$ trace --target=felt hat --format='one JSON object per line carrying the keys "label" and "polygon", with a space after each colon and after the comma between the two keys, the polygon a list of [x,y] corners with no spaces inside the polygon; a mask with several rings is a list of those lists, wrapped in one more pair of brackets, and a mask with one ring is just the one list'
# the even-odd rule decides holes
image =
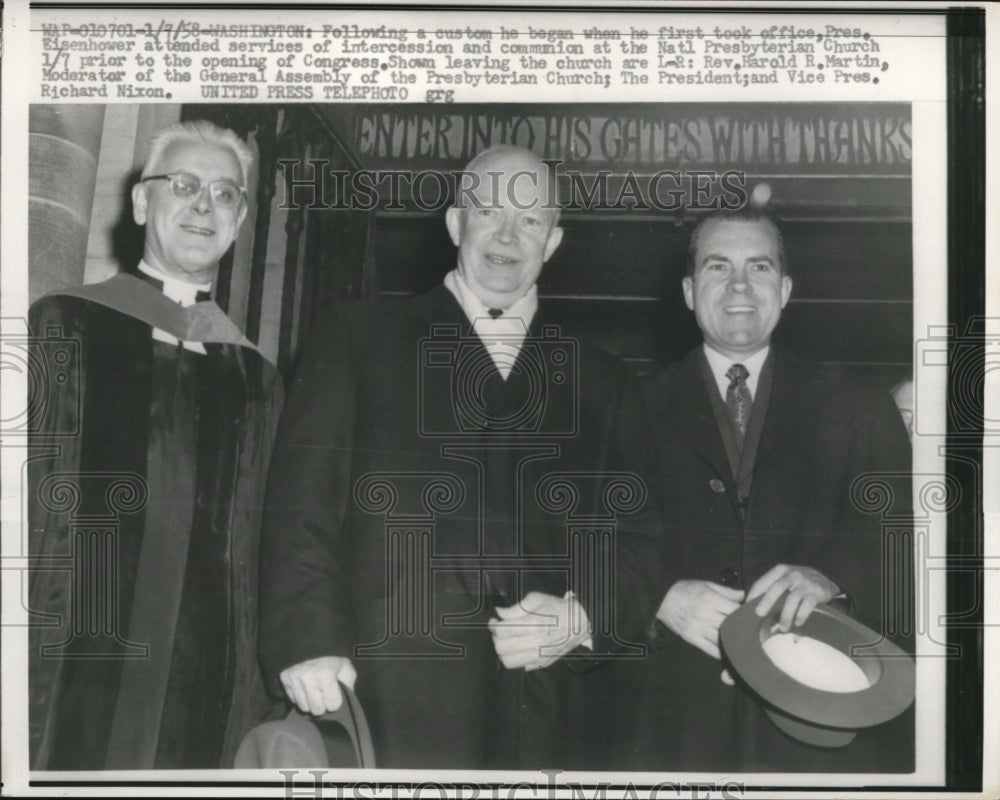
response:
{"label": "felt hat", "polygon": [[262,723],[251,730],[241,741],[235,756],[233,766],[238,769],[271,768],[375,768],[375,761],[371,735],[362,708],[353,691],[342,685],[344,701],[337,711],[318,717],[306,716],[292,709],[285,719]]}
{"label": "felt hat", "polygon": [[840,747],[851,743],[858,730],[887,722],[905,711],[913,701],[915,688],[915,666],[912,658],[897,646],[869,628],[829,605],[818,605],[802,626],[795,627],[790,633],[815,639],[849,657],[863,672],[869,686],[858,691],[829,691],[810,686],[797,680],[777,666],[764,649],[764,644],[774,633],[782,605],[780,600],[764,618],[756,615],[758,599],[745,604],[727,617],[720,629],[720,644],[733,672],[762,705],[773,723],[787,735],[811,745],[825,747]]}

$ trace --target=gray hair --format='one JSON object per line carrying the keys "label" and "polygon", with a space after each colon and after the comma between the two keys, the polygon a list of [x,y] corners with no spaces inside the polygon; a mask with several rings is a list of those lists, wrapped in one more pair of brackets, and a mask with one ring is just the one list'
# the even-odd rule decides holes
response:
{"label": "gray hair", "polygon": [[232,130],[222,128],[206,120],[194,120],[174,123],[162,129],[152,136],[148,143],[145,164],[142,173],[143,178],[156,173],[159,164],[166,150],[173,144],[179,142],[189,142],[213,144],[230,149],[239,163],[241,170],[243,187],[247,186],[249,170],[254,160],[253,154],[244,141]]}

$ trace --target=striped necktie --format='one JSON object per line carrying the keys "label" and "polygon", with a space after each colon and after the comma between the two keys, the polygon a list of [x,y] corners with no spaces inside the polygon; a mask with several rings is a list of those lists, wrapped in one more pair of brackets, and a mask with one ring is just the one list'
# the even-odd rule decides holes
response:
{"label": "striped necktie", "polygon": [[726,406],[737,432],[737,437],[740,447],[742,446],[752,407],[753,400],[746,382],[749,373],[745,366],[739,363],[731,365],[725,376],[731,380],[726,393]]}

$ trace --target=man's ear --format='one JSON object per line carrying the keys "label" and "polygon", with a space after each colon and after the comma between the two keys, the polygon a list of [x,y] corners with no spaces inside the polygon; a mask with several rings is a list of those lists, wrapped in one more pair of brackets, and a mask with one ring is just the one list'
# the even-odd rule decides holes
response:
{"label": "man's ear", "polygon": [[462,210],[453,206],[447,209],[445,218],[446,226],[450,237],[453,243],[456,247],[460,246],[462,223]]}
{"label": "man's ear", "polygon": [[685,276],[682,280],[682,288],[685,301],[688,308],[693,311],[694,310],[693,279],[689,276]]}
{"label": "man's ear", "polygon": [[548,236],[543,253],[543,263],[548,260],[558,247],[561,242],[563,235],[563,229],[557,226],[551,229]]}
{"label": "man's ear", "polygon": [[787,274],[782,276],[781,283],[781,306],[782,310],[786,306],[791,294],[793,286],[792,278]]}
{"label": "man's ear", "polygon": [[143,183],[136,183],[133,187],[131,192],[133,217],[136,224],[141,226],[145,224],[146,220],[147,198],[148,187]]}

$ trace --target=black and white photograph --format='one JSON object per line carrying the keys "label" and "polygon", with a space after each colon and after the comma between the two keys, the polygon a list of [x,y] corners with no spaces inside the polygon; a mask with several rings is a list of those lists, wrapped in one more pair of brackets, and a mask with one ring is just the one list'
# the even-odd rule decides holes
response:
{"label": "black and white photograph", "polygon": [[219,796],[440,797],[886,797],[937,791],[988,798],[1000,789],[996,703],[996,491],[997,292],[988,283],[985,57],[995,15],[980,6],[769,7],[636,5],[493,6],[188,4],[184,7],[27,3],[3,9],[3,365],[3,793],[9,796],[162,795],[199,790]]}

